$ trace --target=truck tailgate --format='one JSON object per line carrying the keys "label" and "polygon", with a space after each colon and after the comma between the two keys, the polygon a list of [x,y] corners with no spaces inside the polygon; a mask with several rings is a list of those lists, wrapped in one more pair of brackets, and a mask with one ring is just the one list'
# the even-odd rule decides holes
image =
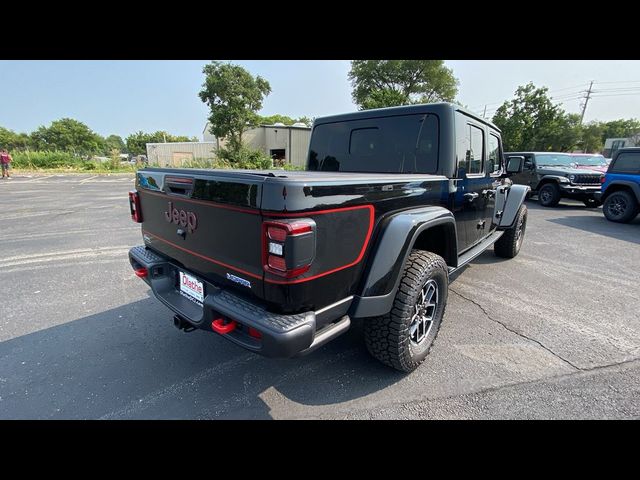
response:
{"label": "truck tailgate", "polygon": [[143,237],[147,246],[172,258],[187,271],[206,278],[215,283],[232,287],[259,297],[263,295],[263,272],[261,254],[261,233],[262,223],[259,206],[264,176],[230,172],[183,173],[140,171],[137,177],[137,188],[140,197]]}

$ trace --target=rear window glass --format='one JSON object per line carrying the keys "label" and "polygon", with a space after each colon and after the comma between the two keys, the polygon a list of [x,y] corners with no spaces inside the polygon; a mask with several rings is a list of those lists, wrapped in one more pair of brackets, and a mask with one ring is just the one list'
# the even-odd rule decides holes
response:
{"label": "rear window glass", "polygon": [[307,169],[312,170],[353,172],[410,173],[435,173],[438,168],[438,139],[439,131],[438,116],[431,114],[408,115],[357,120],[318,125],[314,128],[311,140]]}
{"label": "rear window glass", "polygon": [[618,156],[613,165],[610,169],[610,172],[615,173],[640,173],[640,153],[623,153]]}

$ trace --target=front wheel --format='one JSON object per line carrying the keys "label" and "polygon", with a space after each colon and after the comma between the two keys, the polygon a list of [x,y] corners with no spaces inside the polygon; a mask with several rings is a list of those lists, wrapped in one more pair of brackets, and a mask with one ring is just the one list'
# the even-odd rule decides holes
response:
{"label": "front wheel", "polygon": [[425,359],[438,333],[445,309],[448,293],[448,268],[443,258],[433,253],[414,249],[407,260],[403,274],[391,311],[386,315],[365,320],[364,325],[365,342],[368,350],[376,359],[391,367],[404,372],[410,372],[417,368]]}
{"label": "front wheel", "polygon": [[543,185],[540,189],[538,193],[538,197],[540,205],[547,207],[553,207],[557,206],[560,200],[561,196],[559,187],[554,183],[548,183]]}
{"label": "front wheel", "polygon": [[633,195],[627,191],[621,190],[608,195],[604,202],[603,209],[605,217],[610,221],[621,223],[626,223],[631,221],[637,215],[639,207],[638,203]]}
{"label": "front wheel", "polygon": [[507,258],[513,258],[519,253],[524,237],[526,228],[528,213],[527,207],[523,204],[518,211],[514,224],[511,228],[507,229],[494,245],[494,252],[496,256]]}

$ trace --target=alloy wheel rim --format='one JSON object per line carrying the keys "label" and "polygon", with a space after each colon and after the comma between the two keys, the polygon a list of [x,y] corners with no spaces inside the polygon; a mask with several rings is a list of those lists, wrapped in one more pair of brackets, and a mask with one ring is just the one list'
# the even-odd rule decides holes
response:
{"label": "alloy wheel rim", "polygon": [[613,197],[609,203],[608,208],[610,214],[615,217],[618,217],[623,215],[626,209],[627,205],[623,198],[617,196]]}
{"label": "alloy wheel rim", "polygon": [[410,325],[410,339],[413,344],[418,345],[422,343],[428,336],[433,326],[438,305],[439,295],[439,291],[438,286],[435,280],[431,279],[425,283],[420,292],[416,303],[413,308],[413,313]]}
{"label": "alloy wheel rim", "polygon": [[545,203],[549,202],[551,198],[551,194],[547,189],[543,189],[541,193],[540,191],[541,200]]}
{"label": "alloy wheel rim", "polygon": [[516,242],[518,247],[519,247],[522,241],[525,227],[526,223],[526,217],[523,216],[519,221],[518,224],[516,231]]}

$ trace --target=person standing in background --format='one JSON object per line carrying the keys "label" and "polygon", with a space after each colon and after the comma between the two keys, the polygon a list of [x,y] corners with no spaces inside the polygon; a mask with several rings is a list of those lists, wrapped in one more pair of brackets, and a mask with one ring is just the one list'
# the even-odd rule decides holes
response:
{"label": "person standing in background", "polygon": [[10,179],[11,178],[9,173],[10,165],[12,158],[11,156],[6,149],[2,149],[0,153],[0,164],[2,171],[2,178],[5,178],[5,174],[8,179]]}

